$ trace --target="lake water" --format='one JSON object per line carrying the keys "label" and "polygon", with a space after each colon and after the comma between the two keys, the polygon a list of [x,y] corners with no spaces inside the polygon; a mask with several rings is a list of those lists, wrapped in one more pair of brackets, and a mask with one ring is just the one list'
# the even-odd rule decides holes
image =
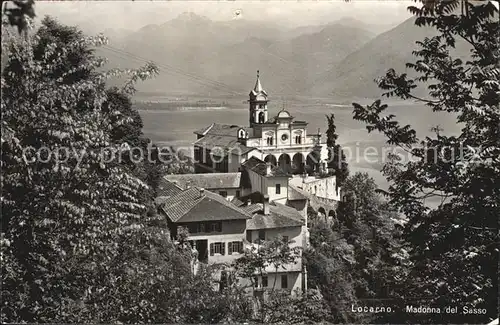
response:
{"label": "lake water", "polygon": [[[319,128],[324,135],[327,125],[325,114],[335,113],[337,132],[339,136],[338,142],[346,149],[351,174],[358,171],[369,173],[381,188],[387,188],[387,182],[380,172],[384,162],[384,158],[391,147],[385,144],[385,137],[377,132],[367,133],[365,124],[352,119],[352,106],[330,103],[287,103],[286,108],[297,120],[303,120],[308,122],[308,132],[316,132]],[[183,146],[192,144],[196,137],[193,132],[214,122],[226,124],[248,125],[248,110],[246,105],[242,103],[235,107],[211,109],[190,107],[186,110],[139,110],[144,122],[144,134],[155,142],[166,145]],[[421,138],[431,134],[430,128],[437,125],[444,129],[443,133],[454,133],[460,130],[460,126],[456,125],[454,119],[450,119],[448,114],[433,113],[430,109],[422,105],[403,103],[392,103],[386,112],[396,115],[396,119],[403,125],[409,124],[417,131],[417,135]],[[271,106],[269,115],[274,117],[281,108]],[[359,104],[370,104],[369,100]]]}

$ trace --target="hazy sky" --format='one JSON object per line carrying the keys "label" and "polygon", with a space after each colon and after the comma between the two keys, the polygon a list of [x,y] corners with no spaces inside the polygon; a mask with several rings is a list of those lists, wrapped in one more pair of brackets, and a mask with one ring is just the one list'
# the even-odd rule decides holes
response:
{"label": "hazy sky", "polygon": [[[225,20],[240,19],[273,21],[277,24],[293,27],[328,23],[344,17],[352,17],[370,24],[385,25],[396,25],[411,16],[405,8],[415,3],[411,1],[397,0],[393,1],[375,0],[353,0],[347,3],[341,0],[333,1],[317,1],[313,0],[299,1],[272,1],[268,0],[256,1],[121,1],[36,1],[36,9],[39,17],[49,14],[58,18],[64,23],[76,25],[101,31],[108,28],[138,29],[149,24],[160,24],[172,19],[184,12],[191,12],[208,17],[213,20]],[[234,15],[236,11],[241,12],[239,16]]]}

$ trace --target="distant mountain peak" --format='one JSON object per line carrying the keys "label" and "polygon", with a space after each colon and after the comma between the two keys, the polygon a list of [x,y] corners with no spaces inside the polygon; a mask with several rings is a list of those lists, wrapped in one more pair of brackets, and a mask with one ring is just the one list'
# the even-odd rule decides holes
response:
{"label": "distant mountain peak", "polygon": [[[338,20],[333,23],[345,25],[349,27],[361,26],[364,26],[364,23],[361,21],[355,18],[347,16],[343,16]],[[351,25],[353,26],[350,26]]]}
{"label": "distant mountain peak", "polygon": [[194,22],[199,21],[210,22],[211,20],[205,16],[198,15],[193,12],[183,12],[172,21],[179,21]]}

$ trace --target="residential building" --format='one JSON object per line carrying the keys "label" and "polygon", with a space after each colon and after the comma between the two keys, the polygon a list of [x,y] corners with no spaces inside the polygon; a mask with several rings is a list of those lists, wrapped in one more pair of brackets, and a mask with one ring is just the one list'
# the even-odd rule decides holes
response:
{"label": "residential building", "polygon": [[168,224],[172,237],[176,237],[180,227],[186,227],[190,233],[188,239],[197,253],[198,261],[211,264],[220,263],[232,263],[238,254],[243,253],[243,241],[246,237],[246,221],[252,218],[252,214],[236,206],[220,195],[198,187],[190,187],[162,201],[159,210],[166,215]]}
{"label": "residential building", "polygon": [[246,243],[251,250],[251,246],[258,248],[261,241],[268,241],[279,238],[289,241],[289,246],[298,248],[295,262],[284,265],[277,269],[271,265],[267,266],[262,274],[256,274],[254,282],[255,282],[257,291],[267,292],[273,289],[286,290],[293,294],[298,290],[304,290],[306,285],[306,276],[305,269],[302,263],[302,249],[306,248],[307,234],[307,229],[305,219],[300,212],[293,208],[276,202],[270,202],[269,197],[265,195],[262,203],[254,203],[246,205],[242,209],[253,214],[252,219],[247,220],[246,239]]}
{"label": "residential building", "polygon": [[253,193],[258,192],[264,195],[269,195],[271,201],[277,201],[284,204],[286,202],[288,194],[288,182],[289,176],[279,167],[265,162],[255,157],[252,157],[242,164],[242,170],[245,174],[245,178],[248,179],[248,185],[250,185],[250,191],[247,190],[243,193]]}
{"label": "residential building", "polygon": [[[166,216],[169,229],[173,238],[177,236],[180,227],[186,227],[189,233],[187,239],[192,245],[196,258],[193,265],[200,263],[213,264],[224,264],[228,267],[240,257],[246,249],[250,250],[264,240],[268,241],[281,236],[286,237],[292,247],[304,248],[307,237],[306,220],[302,214],[294,208],[275,202],[270,202],[269,196],[264,195],[261,202],[255,203],[245,198],[236,205],[220,195],[195,186],[183,190],[174,184],[168,186],[169,181],[162,181],[162,188],[168,188],[168,197],[164,196],[159,206],[162,213]],[[288,290],[293,293],[297,289],[301,290],[305,284],[300,249],[294,263],[290,264],[276,270],[271,265],[264,270],[266,279],[258,278],[259,283],[258,291],[266,291],[265,280],[269,281],[268,289],[272,288]]]}

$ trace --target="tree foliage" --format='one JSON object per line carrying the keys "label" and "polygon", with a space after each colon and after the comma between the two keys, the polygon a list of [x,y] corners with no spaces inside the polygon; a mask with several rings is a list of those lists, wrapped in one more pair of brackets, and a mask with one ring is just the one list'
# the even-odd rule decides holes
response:
{"label": "tree foliage", "polygon": [[332,114],[326,116],[328,124],[326,135],[327,139],[326,144],[328,151],[328,168],[330,172],[336,175],[337,186],[342,187],[349,174],[348,164],[344,153],[341,146],[336,143],[338,136],[336,133],[335,116],[332,112]]}
{"label": "tree foliage", "polygon": [[[410,10],[416,17],[416,26],[433,26],[438,35],[417,42],[418,49],[413,52],[417,59],[415,63],[408,63],[407,67],[416,71],[418,78],[412,79],[391,69],[377,81],[385,96],[424,103],[432,112],[445,112],[463,128],[458,134],[450,135],[437,134],[420,139],[410,125],[401,126],[393,115],[384,115],[387,105],[378,100],[365,107],[354,103],[354,118],[367,123],[367,131],[381,131],[387,138],[387,144],[401,146],[411,158],[411,162],[403,163],[400,156],[393,156],[383,170],[391,185],[386,193],[391,203],[409,218],[405,231],[405,239],[409,242],[412,266],[410,270],[409,279],[399,292],[402,303],[440,307],[453,306],[486,309],[486,314],[394,314],[395,320],[413,323],[486,323],[497,316],[498,273],[498,223],[500,211],[500,113],[498,105],[500,99],[499,82],[499,32],[498,11],[491,2],[432,1],[419,8],[410,6]],[[450,51],[458,41],[470,44],[470,59],[466,61],[453,57]],[[415,87],[427,87],[428,98],[421,98],[413,95]],[[424,200],[433,197],[442,200],[436,207],[427,206]]]}
{"label": "tree foliage", "polygon": [[7,19],[6,23],[9,25],[17,28],[19,34],[27,32],[30,22],[35,16],[34,4],[34,0],[14,0],[12,1],[5,1],[2,5],[2,20],[4,13]]}
{"label": "tree foliage", "polygon": [[396,286],[394,278],[400,276],[405,269],[400,260],[404,260],[404,251],[394,227],[395,213],[376,192],[377,187],[373,179],[366,174],[357,173],[347,178],[342,191],[352,194],[351,199],[357,199],[355,203],[349,200],[340,203],[337,212],[337,219],[333,225],[322,221],[313,225],[310,231],[311,249],[305,252],[309,274],[310,286],[318,288],[330,307],[333,316],[336,322],[353,322],[357,323],[375,321],[378,315],[353,313],[350,306],[380,306],[378,299],[390,299],[393,295],[392,287]]}
{"label": "tree foliage", "polygon": [[131,109],[129,96],[134,90],[133,83],[157,73],[154,64],[135,71],[127,71],[131,79],[120,89],[107,89],[105,82],[110,73],[97,73],[103,61],[92,56],[91,47],[104,43],[104,38],[87,38],[75,29],[63,26],[50,19],[45,19],[37,33],[21,39],[14,36],[2,39],[2,48],[8,51],[8,60],[2,74],[2,229],[1,240],[2,274],[2,299],[1,322],[178,322],[219,321],[213,313],[221,298],[212,296],[212,278],[191,273],[191,252],[172,243],[164,221],[152,208],[152,196],[145,181],[143,166],[116,159],[103,159],[102,153],[109,151],[131,157],[130,147],[122,147],[124,141],[136,146],[142,144],[140,119]]}
{"label": "tree foliage", "polygon": [[352,198],[355,202],[348,201],[340,203],[338,211],[339,224],[335,227],[346,241],[353,246],[356,263],[352,273],[356,281],[356,292],[358,297],[362,299],[387,299],[392,298],[389,286],[394,276],[403,271],[399,266],[400,262],[397,257],[404,256],[403,245],[401,241],[397,223],[400,218],[396,212],[377,192],[378,188],[374,180],[366,173],[357,173],[347,179],[343,189],[347,193],[352,193]]}
{"label": "tree foliage", "polygon": [[[330,316],[328,312],[324,301],[321,296],[312,291],[302,292],[297,292],[295,296],[291,296],[289,291],[276,288],[276,281],[277,277],[275,276],[273,281],[269,283],[269,287],[262,298],[254,298],[254,320],[261,323],[273,323],[294,324],[308,322],[326,321],[330,320]],[[235,275],[246,280],[246,285],[242,282],[242,288],[255,294],[255,290],[259,290],[255,282],[255,277],[260,276],[267,276],[272,269],[271,274],[278,274],[292,265],[297,264],[301,256],[301,250],[283,237],[279,237],[272,240],[262,242],[247,249],[242,257],[238,258],[233,265],[235,271]]]}
{"label": "tree foliage", "polygon": [[351,323],[360,321],[359,315],[353,314],[350,310],[350,305],[357,305],[358,300],[356,296],[354,282],[350,274],[350,270],[355,262],[353,247],[346,242],[338,233],[334,233],[331,227],[325,221],[320,221],[313,226],[310,231],[311,235],[310,240],[311,248],[304,252],[306,265],[308,272],[308,287],[318,290],[325,301],[334,323]]}

